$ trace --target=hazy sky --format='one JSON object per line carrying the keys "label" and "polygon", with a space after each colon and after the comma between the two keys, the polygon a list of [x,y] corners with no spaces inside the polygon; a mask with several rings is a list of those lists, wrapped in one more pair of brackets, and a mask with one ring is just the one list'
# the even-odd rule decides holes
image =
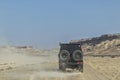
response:
{"label": "hazy sky", "polygon": [[71,40],[89,37],[98,36],[102,34],[113,33],[119,33],[120,31],[120,0],[0,0],[0,43],[5,40],[6,42],[10,44],[21,45],[33,45],[42,48],[48,48],[57,47],[60,41],[61,42],[68,42]]}

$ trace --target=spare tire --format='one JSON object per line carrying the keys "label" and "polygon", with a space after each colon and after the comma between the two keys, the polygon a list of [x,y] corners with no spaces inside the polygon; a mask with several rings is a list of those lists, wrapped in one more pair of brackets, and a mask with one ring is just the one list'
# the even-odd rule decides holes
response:
{"label": "spare tire", "polygon": [[70,53],[66,50],[62,50],[59,55],[61,61],[68,61],[66,60],[70,59]]}
{"label": "spare tire", "polygon": [[72,55],[74,60],[77,61],[79,61],[83,59],[83,55],[82,51],[78,50],[76,50],[72,53],[74,54]]}

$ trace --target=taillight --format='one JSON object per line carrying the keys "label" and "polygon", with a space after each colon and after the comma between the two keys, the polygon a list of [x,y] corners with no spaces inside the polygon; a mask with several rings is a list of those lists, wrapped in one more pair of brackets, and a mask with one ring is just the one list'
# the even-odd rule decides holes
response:
{"label": "taillight", "polygon": [[78,64],[83,64],[83,61],[79,61],[79,62],[76,63]]}

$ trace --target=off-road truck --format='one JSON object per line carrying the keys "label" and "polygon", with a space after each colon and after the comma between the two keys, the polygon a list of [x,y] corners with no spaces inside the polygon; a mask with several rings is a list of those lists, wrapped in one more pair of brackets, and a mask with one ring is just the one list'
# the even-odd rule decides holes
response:
{"label": "off-road truck", "polygon": [[83,53],[81,47],[81,45],[80,44],[66,43],[68,44],[64,43],[60,43],[60,50],[58,55],[59,59],[59,69],[63,71],[66,71],[66,68],[76,69],[82,72],[83,72]]}

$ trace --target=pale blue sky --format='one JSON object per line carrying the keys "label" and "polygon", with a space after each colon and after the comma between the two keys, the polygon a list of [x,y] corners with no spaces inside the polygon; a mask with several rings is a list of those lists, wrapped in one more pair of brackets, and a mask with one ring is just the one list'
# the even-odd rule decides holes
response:
{"label": "pale blue sky", "polygon": [[0,36],[2,36],[1,41],[5,40],[8,44],[21,45],[32,45],[41,48],[50,48],[57,47],[60,41],[61,42],[68,42],[71,40],[75,40],[77,39],[98,36],[102,34],[113,33],[119,33],[120,31],[120,0],[0,0]]}

